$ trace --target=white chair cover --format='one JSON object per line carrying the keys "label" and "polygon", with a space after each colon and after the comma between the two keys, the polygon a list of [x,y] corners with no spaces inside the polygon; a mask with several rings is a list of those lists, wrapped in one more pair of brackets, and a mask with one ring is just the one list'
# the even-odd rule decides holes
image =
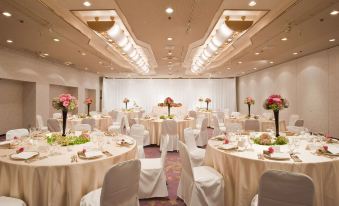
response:
{"label": "white chair cover", "polygon": [[54,119],[48,119],[47,122],[48,131],[53,132],[59,132],[61,131],[61,127],[59,122],[57,121],[59,120],[52,118]]}
{"label": "white chair cover", "polygon": [[53,113],[52,118],[55,119],[61,119],[62,118],[62,114],[58,112],[57,113]]}
{"label": "white chair cover", "polygon": [[139,160],[130,160],[115,165],[106,173],[103,184],[102,188],[93,191],[87,194],[81,199],[80,206],[135,206],[139,206],[138,193],[141,164]]}
{"label": "white chair cover", "polygon": [[229,108],[225,108],[224,111],[224,115],[228,117],[229,117],[229,110],[230,112]]}
{"label": "white chair cover", "polygon": [[200,166],[203,164],[203,160],[205,156],[205,149],[198,148],[196,145],[195,137],[194,136],[194,132],[192,128],[187,128],[185,129],[184,130],[184,134],[185,144],[187,145],[193,167]]}
{"label": "white chair cover", "polygon": [[197,116],[197,112],[192,110],[190,111],[189,111],[188,115],[191,117],[195,118],[196,120]]}
{"label": "white chair cover", "polygon": [[105,136],[104,132],[99,131],[95,131],[90,133],[90,138],[104,137]]}
{"label": "white chair cover", "polygon": [[201,146],[201,147],[207,144],[208,138],[208,127],[207,129],[208,122],[208,118],[204,118],[201,125],[200,130],[194,130],[194,133],[197,146]]}
{"label": "white chair cover", "polygon": [[97,115],[100,114],[96,111],[90,111],[89,113],[91,117],[92,115],[92,117]]}
{"label": "white chair cover", "polygon": [[236,123],[236,122],[234,123],[227,123],[226,126],[226,132],[237,132],[242,130],[242,126],[241,123]]}
{"label": "white chair cover", "polygon": [[41,115],[36,115],[36,121],[38,129],[42,131],[47,131],[48,129],[44,124],[44,123],[43,119]]}
{"label": "white chair cover", "polygon": [[205,118],[206,118],[204,114],[198,114],[196,120],[196,128],[199,129],[201,128],[202,122]]}
{"label": "white chair cover", "polygon": [[224,123],[225,113],[223,112],[218,111],[220,112],[216,112],[216,114],[219,124],[220,127],[223,127],[224,125]]}
{"label": "white chair cover", "polygon": [[288,127],[289,126],[295,126],[295,122],[299,119],[299,115],[295,114],[292,114],[289,119]]}
{"label": "white chair cover", "polygon": [[14,198],[10,197],[2,196],[0,198],[0,206],[26,206],[26,203],[23,201],[19,199]]}
{"label": "white chair cover", "polygon": [[240,115],[240,113],[238,112],[233,112],[232,111],[231,116],[238,118]]}
{"label": "white chair cover", "polygon": [[226,132],[226,128],[224,126],[220,126],[219,122],[216,116],[213,115],[212,118],[213,134],[213,136],[216,136],[222,134],[224,132]]}
{"label": "white chair cover", "polygon": [[307,176],[303,174],[284,171],[271,170],[264,173],[260,179],[259,188],[259,192],[252,201],[251,206],[301,206],[313,206],[314,185],[311,179]]}
{"label": "white chair cover", "polygon": [[141,199],[145,198],[160,197],[168,197],[168,192],[166,184],[165,165],[167,150],[166,150],[169,137],[166,134],[162,139],[164,149],[162,149],[161,157],[159,158],[144,159],[140,159],[141,163],[141,170],[139,188],[139,198]]}
{"label": "white chair cover", "polygon": [[11,140],[15,138],[13,137],[17,137],[20,138],[24,136],[28,136],[29,135],[29,131],[27,129],[23,128],[21,129],[16,129],[7,131],[6,136],[6,140]]}
{"label": "white chair cover", "polygon": [[126,119],[122,118],[121,117],[120,122],[119,124],[115,124],[117,123],[115,122],[114,121],[112,125],[108,127],[108,131],[111,132],[115,132],[122,133],[123,131],[123,129],[125,124],[125,120]]}
{"label": "white chair cover", "polygon": [[74,125],[74,130],[77,131],[91,131],[91,126],[88,124],[76,124],[78,125]]}
{"label": "white chair cover", "polygon": [[253,119],[246,119],[244,123],[244,130],[247,131],[254,131],[259,132],[260,130],[260,124],[259,120]]}
{"label": "white chair cover", "polygon": [[118,111],[113,110],[109,112],[108,113],[108,114],[112,119],[113,122],[116,121],[117,115],[118,115]]}
{"label": "white chair cover", "polygon": [[192,164],[190,158],[187,147],[180,140],[179,145],[179,152],[182,163],[182,168],[180,180],[178,189],[177,196],[183,199],[187,206],[208,206],[206,205],[215,206],[220,206],[224,205],[224,181],[222,175],[218,173],[215,169],[207,166],[200,166],[192,168]]}
{"label": "white chair cover", "polygon": [[273,119],[273,112],[266,112],[262,114],[263,118],[269,120],[269,119]]}
{"label": "white chair cover", "polygon": [[95,125],[95,119],[93,118],[85,118],[82,120],[82,124],[86,124],[90,125],[92,131],[93,129],[94,131]]}
{"label": "white chair cover", "polygon": [[[174,120],[164,120],[162,124],[161,136],[163,137],[167,135],[168,135],[169,138],[167,146],[167,151],[173,151],[178,150],[178,143],[179,137],[177,131],[177,122]],[[165,148],[163,147],[162,146],[162,142],[160,142],[160,149]]]}
{"label": "white chair cover", "polygon": [[304,125],[304,120],[298,119],[300,120],[298,120],[295,122],[295,126],[299,127],[303,127]]}
{"label": "white chair cover", "polygon": [[144,147],[143,149],[144,140],[143,142],[144,137],[144,133],[145,129],[143,125],[137,124],[135,124],[131,127],[130,136],[135,139],[138,147],[138,158],[145,158]]}

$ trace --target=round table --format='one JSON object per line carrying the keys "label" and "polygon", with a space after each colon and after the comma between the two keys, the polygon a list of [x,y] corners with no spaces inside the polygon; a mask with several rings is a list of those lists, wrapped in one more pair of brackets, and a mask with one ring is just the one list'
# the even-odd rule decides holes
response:
{"label": "round table", "polygon": [[[298,154],[299,158],[304,162],[298,163],[292,160],[280,161],[266,159],[264,160],[258,159],[258,153],[262,153],[262,149],[267,149],[267,146],[253,145],[253,151],[241,151],[243,152],[221,150],[216,147],[223,142],[214,140],[209,140],[206,150],[205,164],[214,168],[223,175],[225,183],[225,206],[249,206],[253,197],[258,191],[259,181],[262,174],[268,170],[281,170],[306,174],[312,178],[315,188],[315,192],[314,205],[319,206],[330,206],[339,205],[339,184],[337,184],[339,180],[339,160],[323,156],[319,156],[313,153],[314,151],[304,149],[308,143],[306,141],[302,141],[299,150],[300,154]],[[288,151],[288,146],[286,145],[280,147],[282,151]]]}
{"label": "round table", "polygon": [[[267,119],[261,118],[258,119],[258,120],[260,124],[260,131],[265,132],[269,129],[275,129],[275,122],[276,121]],[[224,123],[227,128],[227,126],[228,123],[240,123],[243,129],[244,129],[244,126],[245,122],[247,119],[246,117],[234,118],[227,117],[224,119]],[[286,124],[284,120],[280,120],[279,125],[280,131],[287,131],[286,126]],[[253,119],[252,117],[251,119]]]}
{"label": "round table", "polygon": [[[81,197],[89,192],[101,187],[106,173],[114,164],[124,161],[134,159],[136,155],[137,148],[135,142],[132,146],[124,147],[120,146],[113,142],[109,145],[108,142],[104,144],[106,150],[113,155],[111,156],[105,155],[97,159],[88,160],[78,159],[78,162],[71,163],[71,156],[82,150],[88,143],[81,145],[62,147],[59,155],[51,155],[40,153],[40,156],[47,156],[47,158],[28,163],[21,161],[13,160],[8,156],[4,156],[16,151],[12,149],[0,149],[0,180],[1,184],[0,191],[0,196],[9,196],[19,198],[25,201],[28,205],[33,206],[43,205],[70,206],[79,205]],[[105,140],[110,137],[105,137],[104,142]]]}
{"label": "round table", "polygon": [[[140,124],[144,125],[146,130],[148,130],[150,134],[150,144],[155,144],[160,145],[161,134],[162,130],[162,126],[163,120],[161,119],[156,119],[150,118],[152,119],[146,119],[142,118],[138,120]],[[176,119],[172,121],[176,121],[177,125],[177,131],[179,138],[179,140],[184,142],[184,129],[189,127],[194,128],[195,126],[195,119],[193,118],[188,118],[190,119],[176,120]]]}

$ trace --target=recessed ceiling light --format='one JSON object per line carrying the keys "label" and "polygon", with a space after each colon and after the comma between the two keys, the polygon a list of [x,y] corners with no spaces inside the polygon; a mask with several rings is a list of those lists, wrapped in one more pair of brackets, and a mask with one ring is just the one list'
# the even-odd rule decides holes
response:
{"label": "recessed ceiling light", "polygon": [[2,12],[3,15],[7,17],[11,17],[13,15],[11,13],[4,11],[6,12]]}
{"label": "recessed ceiling light", "polygon": [[226,41],[231,42],[233,40],[230,38]]}
{"label": "recessed ceiling light", "polygon": [[165,8],[167,9],[165,10],[167,14],[172,14],[174,11],[174,9],[170,7],[167,7],[169,8]]}
{"label": "recessed ceiling light", "polygon": [[257,70],[257,68],[253,68],[253,70]]}
{"label": "recessed ceiling light", "polygon": [[252,0],[254,1],[250,1],[248,5],[252,7],[256,5],[256,1]]}
{"label": "recessed ceiling light", "polygon": [[283,41],[287,41],[288,40],[287,37],[284,37],[280,39]]}
{"label": "recessed ceiling light", "polygon": [[172,51],[171,53],[169,50],[168,55],[172,55]]}
{"label": "recessed ceiling light", "polygon": [[98,74],[99,74],[99,72],[95,72]]}
{"label": "recessed ceiling light", "polygon": [[243,74],[245,74],[245,72],[240,72]]}
{"label": "recessed ceiling light", "polygon": [[85,52],[81,52],[81,55],[84,56],[87,54]]}
{"label": "recessed ceiling light", "polygon": [[334,38],[329,40],[330,42],[334,42],[336,40]]}
{"label": "recessed ceiling light", "polygon": [[68,66],[72,64],[72,62],[68,61],[64,62],[64,64]]}
{"label": "recessed ceiling light", "polygon": [[172,64],[172,62],[167,62],[170,64]]}
{"label": "recessed ceiling light", "polygon": [[230,70],[232,69],[229,67],[225,69]]}
{"label": "recessed ceiling light", "polygon": [[334,10],[331,12],[329,13],[334,16],[334,15],[338,15],[339,13],[339,11],[338,10]]}
{"label": "recessed ceiling light", "polygon": [[60,39],[56,38],[53,38],[53,41],[56,42],[60,42]]}
{"label": "recessed ceiling light", "polygon": [[49,54],[47,53],[43,53],[44,56],[49,56]]}
{"label": "recessed ceiling light", "polygon": [[295,52],[294,51],[293,55],[297,55],[299,53]]}
{"label": "recessed ceiling light", "polygon": [[261,53],[257,52],[256,51],[255,55],[259,55]]}
{"label": "recessed ceiling light", "polygon": [[84,1],[86,2],[83,2],[83,5],[87,7],[90,7],[91,5],[92,4],[88,1]]}
{"label": "recessed ceiling light", "polygon": [[88,68],[87,67],[84,68],[87,72]]}
{"label": "recessed ceiling light", "polygon": [[112,39],[108,39],[109,42],[113,42],[113,40]]}
{"label": "recessed ceiling light", "polygon": [[10,44],[14,42],[13,41],[9,39],[5,41]]}
{"label": "recessed ceiling light", "polygon": [[238,61],[238,64],[242,64],[242,61]]}
{"label": "recessed ceiling light", "polygon": [[172,37],[168,37],[167,39],[168,41],[172,41],[174,39]]}
{"label": "recessed ceiling light", "polygon": [[109,69],[113,71],[115,69],[112,67]]}
{"label": "recessed ceiling light", "polygon": [[268,63],[272,64],[275,62],[271,61]]}
{"label": "recessed ceiling light", "polygon": [[101,61],[97,62],[101,65],[104,63]]}

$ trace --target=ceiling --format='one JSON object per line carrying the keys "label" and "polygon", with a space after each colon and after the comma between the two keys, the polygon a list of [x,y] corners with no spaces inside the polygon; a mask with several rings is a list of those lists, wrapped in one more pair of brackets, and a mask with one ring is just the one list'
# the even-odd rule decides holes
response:
{"label": "ceiling", "polygon": [[[6,11],[12,13],[11,17],[0,16],[0,45],[14,49],[27,51],[47,60],[69,65],[70,68],[84,70],[97,73],[102,76],[115,77],[148,78],[224,78],[244,75],[318,51],[337,46],[339,42],[339,15],[334,16],[330,15],[331,10],[339,10],[339,0],[256,0],[257,4],[253,7],[248,6],[248,0],[181,0],[92,0],[90,8],[83,5],[84,0],[0,0],[0,13]],[[153,67],[149,74],[143,75],[136,73],[119,53],[111,49],[109,44],[101,38],[77,17],[73,12],[81,10],[115,10],[132,36],[140,46],[146,50]],[[247,10],[264,11],[265,15],[260,19],[239,38],[231,44],[215,62],[208,66],[205,72],[197,74],[190,73],[190,64],[197,49],[204,44],[216,24],[222,16],[224,10]],[[167,7],[171,7],[175,10],[170,16],[164,11]],[[10,44],[5,41],[9,39],[13,40]],[[281,41],[285,36],[288,41]],[[329,39],[337,39],[330,43]],[[61,41],[55,42],[54,37]],[[173,37],[169,42],[168,37]]]}

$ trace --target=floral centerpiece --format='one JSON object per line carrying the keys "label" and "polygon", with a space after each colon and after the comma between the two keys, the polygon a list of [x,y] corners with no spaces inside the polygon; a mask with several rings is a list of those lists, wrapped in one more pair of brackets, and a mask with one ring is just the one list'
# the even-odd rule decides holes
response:
{"label": "floral centerpiece", "polygon": [[199,102],[203,102],[204,101],[203,98],[199,98],[198,100]]}
{"label": "floral centerpiece", "polygon": [[208,108],[210,102],[211,104],[211,99],[210,98],[206,98],[205,101],[207,105],[206,109],[208,112]]}
{"label": "floral centerpiece", "polygon": [[246,97],[244,101],[245,102],[243,103],[248,105],[248,117],[252,116],[251,115],[251,111],[250,113],[251,109],[250,111],[251,107],[251,105],[254,105],[255,101],[252,97]]}
{"label": "floral centerpiece", "polygon": [[273,110],[274,114],[276,130],[276,137],[280,136],[279,135],[279,111],[285,108],[288,108],[289,104],[287,100],[279,95],[277,95],[275,94],[268,97],[265,101],[263,107],[267,110]]}
{"label": "floral centerpiece", "polygon": [[167,107],[168,109],[168,117],[172,117],[173,118],[174,116],[170,114],[170,108],[173,107],[180,107],[183,105],[180,103],[175,103],[173,99],[171,97],[167,97],[167,99],[166,97],[163,103],[159,103],[158,106],[161,107]]}
{"label": "floral centerpiece", "polygon": [[62,94],[58,97],[53,99],[52,102],[52,106],[57,110],[62,110],[63,120],[62,136],[66,136],[65,132],[66,128],[67,116],[68,111],[72,111],[76,109],[78,105],[77,100],[74,96],[72,96],[69,94]]}
{"label": "floral centerpiece", "polygon": [[93,102],[93,100],[89,97],[85,99],[84,103],[87,104],[87,116],[90,116],[90,106]]}
{"label": "floral centerpiece", "polygon": [[126,110],[127,110],[127,106],[129,101],[131,101],[127,98],[124,98],[123,103],[125,103]]}
{"label": "floral centerpiece", "polygon": [[89,135],[84,133],[79,136],[69,136],[65,137],[57,133],[54,133],[48,136],[47,137],[47,142],[50,144],[56,143],[63,146],[73,145],[82,144],[86,143],[90,141],[90,137]]}
{"label": "floral centerpiece", "polygon": [[273,138],[268,134],[266,133],[264,133],[259,136],[260,137],[254,138],[254,142],[255,144],[264,145],[284,145],[288,143],[288,139],[286,137],[280,136]]}

